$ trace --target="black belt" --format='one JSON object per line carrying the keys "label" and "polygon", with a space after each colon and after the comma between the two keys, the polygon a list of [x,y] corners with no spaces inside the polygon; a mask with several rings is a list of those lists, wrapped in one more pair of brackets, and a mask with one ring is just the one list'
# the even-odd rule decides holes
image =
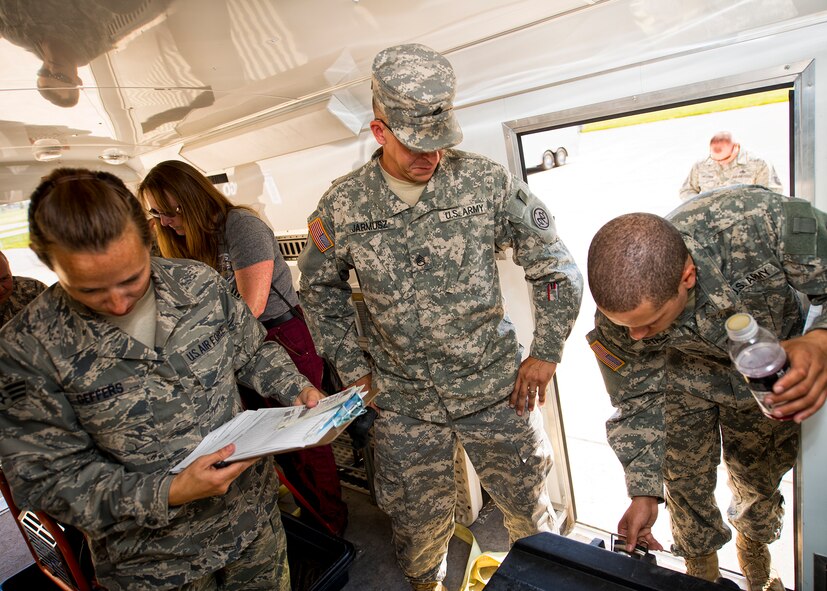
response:
{"label": "black belt", "polygon": [[281,315],[277,317],[270,319],[262,321],[262,325],[269,330],[286,322],[297,316],[296,315],[291,308],[288,311]]}

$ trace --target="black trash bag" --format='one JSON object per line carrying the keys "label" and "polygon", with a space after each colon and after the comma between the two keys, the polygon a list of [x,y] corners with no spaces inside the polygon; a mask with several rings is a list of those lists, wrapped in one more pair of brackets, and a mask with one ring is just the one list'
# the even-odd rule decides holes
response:
{"label": "black trash bag", "polygon": [[354,449],[361,450],[367,446],[369,439],[369,432],[377,416],[376,410],[371,407],[367,407],[365,412],[354,419],[348,426],[346,430],[351,439],[352,445]]}
{"label": "black trash bag", "polygon": [[344,389],[344,385],[334,365],[326,358],[322,357],[324,368],[322,379],[322,389],[325,394],[330,395],[340,392]]}

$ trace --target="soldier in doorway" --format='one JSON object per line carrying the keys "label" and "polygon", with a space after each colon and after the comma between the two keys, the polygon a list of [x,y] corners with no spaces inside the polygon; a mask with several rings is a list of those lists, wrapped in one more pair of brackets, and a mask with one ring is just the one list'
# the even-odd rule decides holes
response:
{"label": "soldier in doorway", "polygon": [[[666,218],[640,212],[615,218],[600,229],[591,243],[588,259],[589,285],[598,309],[588,341],[595,354],[616,413],[607,422],[608,439],[624,468],[631,503],[618,526],[630,550],[638,539],[659,550],[661,545],[650,533],[664,499],[672,520],[673,552],[686,558],[687,573],[709,580],[719,577],[717,550],[732,538],[713,496],[722,449],[733,497],[726,515],[736,530],[737,556],[751,591],[785,589],[770,567],[769,544],[779,538],[785,506],[779,488],[782,477],[794,466],[799,443],[799,423],[823,406],[827,390],[827,315],[821,314],[804,336],[805,308],[799,294],[804,293],[814,305],[827,302],[827,215],[803,200],[788,198],[753,185],[716,190],[685,203]],[[773,419],[764,416],[742,377],[732,368],[727,349],[726,319],[736,312],[747,312],[781,339],[791,367],[766,399],[774,408]]]}

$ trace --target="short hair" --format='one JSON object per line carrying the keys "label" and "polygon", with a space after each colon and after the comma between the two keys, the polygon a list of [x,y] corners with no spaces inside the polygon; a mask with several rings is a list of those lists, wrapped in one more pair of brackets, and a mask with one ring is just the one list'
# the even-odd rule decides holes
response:
{"label": "short hair", "polygon": [[590,290],[598,307],[609,312],[627,312],[633,310],[646,301],[658,308],[677,295],[682,274],[689,254],[680,232],[668,221],[656,215],[645,213],[632,213],[617,217],[606,224],[595,234],[588,251],[588,277]]}
{"label": "short hair", "polygon": [[28,216],[31,248],[42,262],[52,269],[51,250],[55,245],[72,252],[84,251],[101,252],[121,236],[131,222],[144,243],[149,249],[151,242],[150,230],[141,205],[120,178],[110,173],[79,168],[58,168],[45,178],[31,195]]}
{"label": "short hair", "polygon": [[166,257],[189,258],[203,262],[214,268],[218,268],[219,245],[223,240],[227,214],[234,209],[251,209],[233,204],[202,174],[194,167],[186,162],[171,160],[159,163],[150,170],[138,188],[138,196],[147,206],[147,197],[150,193],[161,209],[171,211],[168,198],[174,199],[180,207],[184,235],[180,236],[172,229],[156,223],[155,229],[161,254]]}
{"label": "short hair", "polygon": [[373,112],[375,117],[381,119],[385,117],[385,112],[384,108],[374,95],[372,101],[372,106]]}

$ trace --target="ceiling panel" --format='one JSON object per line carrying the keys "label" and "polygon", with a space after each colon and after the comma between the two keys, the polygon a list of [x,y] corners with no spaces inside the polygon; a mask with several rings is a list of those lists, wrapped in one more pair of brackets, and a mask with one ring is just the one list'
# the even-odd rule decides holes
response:
{"label": "ceiling panel", "polygon": [[[283,127],[270,133],[273,155],[307,147],[308,143],[330,141],[353,127],[352,118],[370,118],[369,71],[373,56],[384,47],[403,42],[423,42],[448,55],[459,72],[459,106],[537,86],[599,68],[626,63],[663,50],[733,36],[750,29],[824,10],[822,0],[411,0],[405,3],[377,0],[0,0],[0,165],[8,165],[0,180],[14,178],[18,165],[35,163],[32,144],[40,138],[54,138],[64,147],[64,160],[96,164],[102,151],[116,147],[132,158],[126,165],[141,168],[139,156],[168,150],[177,144],[201,148],[274,125]],[[50,94],[77,102],[72,106],[59,106],[43,97]],[[42,93],[37,90],[39,69],[46,67],[40,85],[61,87]],[[332,110],[313,107],[334,98],[342,107]],[[315,141],[295,123],[300,120],[317,132]],[[349,114],[345,122],[330,117],[335,112]],[[331,133],[318,132],[329,124]]]}
{"label": "ceiling panel", "polygon": [[[44,135],[57,138],[68,147],[107,143],[123,147],[133,156],[239,121],[303,101],[311,102],[341,86],[366,77],[374,54],[386,45],[413,40],[424,41],[443,51],[475,41],[573,7],[591,4],[585,0],[523,1],[477,0],[471,3],[439,0],[415,0],[402,4],[381,0],[129,0],[1,0],[0,5],[2,113],[0,127],[0,162],[29,161],[31,142]],[[58,89],[52,94],[77,96],[77,104],[67,108],[47,102],[37,90],[37,72],[43,65],[58,77],[80,78],[81,91]],[[40,80],[47,85],[66,85],[49,77]]]}

